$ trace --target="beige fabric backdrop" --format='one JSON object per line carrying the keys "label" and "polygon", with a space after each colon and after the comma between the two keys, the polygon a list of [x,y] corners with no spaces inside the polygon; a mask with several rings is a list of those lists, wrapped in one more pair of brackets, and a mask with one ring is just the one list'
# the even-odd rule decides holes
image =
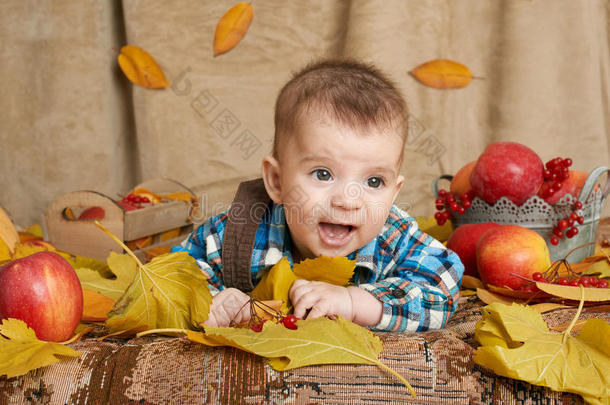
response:
{"label": "beige fabric backdrop", "polygon": [[[348,56],[375,63],[398,83],[409,103],[413,122],[403,171],[407,181],[399,198],[415,216],[433,213],[431,182],[437,175],[456,172],[463,164],[475,159],[489,141],[520,141],[536,150],[545,161],[555,156],[571,156],[578,171],[610,164],[610,40],[610,3],[606,0],[461,0],[394,0],[257,0],[253,2],[254,19],[245,38],[235,49],[214,59],[211,45],[217,20],[237,1],[148,0],[102,1],[49,0],[45,2],[10,0],[0,6],[1,59],[0,70],[4,88],[0,99],[0,202],[23,227],[37,221],[49,203],[70,190],[93,189],[115,196],[141,181],[157,177],[169,177],[208,193],[208,211],[215,211],[228,202],[240,179],[258,177],[261,158],[269,152],[273,133],[273,103],[278,90],[293,72],[317,57]],[[173,85],[171,89],[149,90],[129,84],[115,65],[119,48],[126,43],[141,46],[154,56]],[[419,64],[439,57],[466,63],[479,78],[463,89],[442,91],[420,85],[407,72]]]}

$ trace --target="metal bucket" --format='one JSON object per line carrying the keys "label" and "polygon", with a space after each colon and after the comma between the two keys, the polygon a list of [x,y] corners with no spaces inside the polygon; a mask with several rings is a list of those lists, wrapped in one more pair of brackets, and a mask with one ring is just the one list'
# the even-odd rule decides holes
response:
{"label": "metal bucket", "polygon": [[[519,207],[505,197],[500,198],[495,204],[491,205],[476,196],[472,201],[471,205],[462,216],[452,212],[451,222],[454,229],[460,225],[477,223],[494,222],[501,224],[508,224],[519,225],[535,231],[543,237],[547,243],[552,261],[562,259],[573,249],[579,246],[596,240],[597,230],[604,201],[610,191],[610,176],[606,176],[606,184],[602,187],[599,181],[603,175],[609,173],[610,169],[602,165],[594,169],[587,178],[577,199],[572,194],[567,194],[554,204],[550,205],[538,196],[532,196]],[[577,225],[579,233],[572,238],[562,238],[558,245],[552,245],[549,239],[553,236],[552,231],[557,221],[570,215],[575,200],[581,201],[583,205],[580,215],[584,217],[583,225]],[[595,246],[591,244],[573,252],[567,258],[569,262],[578,262],[594,253]],[[453,176],[449,175],[441,175],[432,184],[434,195],[438,197],[438,184],[440,180],[452,180]]]}

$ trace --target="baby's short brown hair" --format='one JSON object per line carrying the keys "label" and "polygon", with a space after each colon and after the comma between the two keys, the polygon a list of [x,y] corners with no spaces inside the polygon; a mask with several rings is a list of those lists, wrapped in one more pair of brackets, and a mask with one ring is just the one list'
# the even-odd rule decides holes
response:
{"label": "baby's short brown hair", "polygon": [[374,66],[350,60],[322,60],[308,65],[292,77],[281,90],[276,101],[275,110],[275,130],[272,154],[278,159],[279,143],[296,128],[299,117],[308,112],[320,113],[349,127],[378,127],[395,128],[405,141],[408,129],[408,113],[406,103],[394,83],[390,80]]}

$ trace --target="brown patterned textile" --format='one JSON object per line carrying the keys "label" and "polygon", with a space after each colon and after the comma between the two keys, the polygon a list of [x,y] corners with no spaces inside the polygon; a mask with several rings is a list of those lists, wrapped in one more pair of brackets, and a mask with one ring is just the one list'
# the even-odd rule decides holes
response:
{"label": "brown patterned textile", "polygon": [[[88,338],[71,346],[84,354],[79,358],[66,360],[15,378],[0,377],[0,404],[32,403],[37,404],[405,404],[583,404],[579,395],[556,392],[549,389],[502,377],[473,363],[472,356],[477,344],[473,337],[475,323],[481,319],[480,309],[484,304],[475,297],[461,297],[458,310],[445,329],[423,333],[378,333],[384,345],[380,360],[406,378],[418,393],[416,398],[410,397],[406,388],[395,378],[379,368],[371,365],[332,365],[310,366],[277,373],[260,357],[232,348],[212,348],[193,343],[183,338],[149,337],[129,339],[110,339],[101,342]],[[575,309],[562,309],[545,314],[544,318],[551,326],[568,322],[575,313]],[[581,318],[597,316],[610,320],[610,314],[584,311]]]}

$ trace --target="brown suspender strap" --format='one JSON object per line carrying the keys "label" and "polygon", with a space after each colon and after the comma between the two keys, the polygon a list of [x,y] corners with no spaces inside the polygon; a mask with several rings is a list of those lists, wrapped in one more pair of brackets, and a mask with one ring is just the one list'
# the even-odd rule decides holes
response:
{"label": "brown suspender strap", "polygon": [[243,182],[239,186],[232,204],[229,210],[222,246],[222,270],[225,287],[233,287],[245,292],[250,292],[253,288],[251,273],[251,265],[253,248],[258,227],[269,205],[270,199],[265,189],[263,179],[259,179]]}

